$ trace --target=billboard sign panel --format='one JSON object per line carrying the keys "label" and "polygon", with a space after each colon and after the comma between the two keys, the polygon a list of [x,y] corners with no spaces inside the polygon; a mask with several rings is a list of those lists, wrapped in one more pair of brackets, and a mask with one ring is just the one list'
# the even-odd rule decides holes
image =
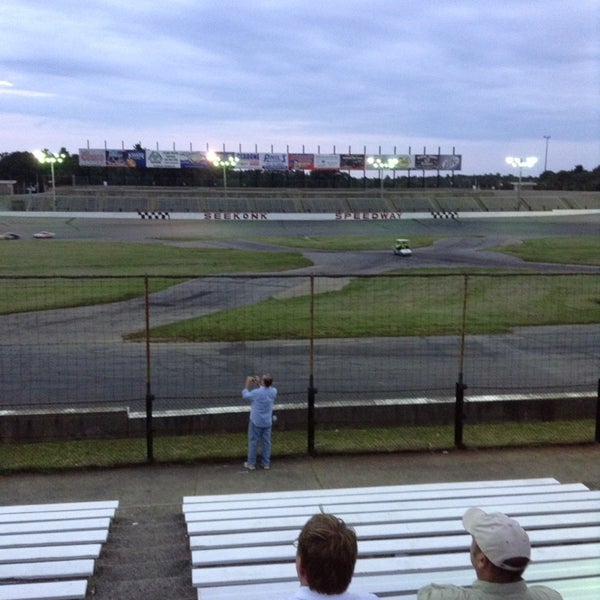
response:
{"label": "billboard sign panel", "polygon": [[184,151],[178,151],[179,156],[180,166],[182,169],[199,168],[208,168],[210,165],[207,159],[205,152],[197,151],[192,151],[188,152]]}
{"label": "billboard sign panel", "polygon": [[267,170],[279,170],[279,171],[288,169],[288,162],[287,153],[260,153],[260,168]]}
{"label": "billboard sign panel", "polygon": [[462,164],[462,155],[440,155],[440,170],[461,170]]}
{"label": "billboard sign panel", "polygon": [[340,169],[345,170],[364,170],[365,166],[365,156],[362,154],[340,154]]}
{"label": "billboard sign panel", "polygon": [[239,159],[239,161],[236,168],[242,169],[257,170],[261,168],[261,164],[260,157],[258,153],[237,153],[236,155]]}
{"label": "billboard sign panel", "polygon": [[288,168],[292,170],[312,170],[314,167],[314,154],[308,153],[288,153]]}
{"label": "billboard sign panel", "polygon": [[[365,168],[371,170],[402,170],[414,168],[413,155],[379,155],[372,157],[376,159],[372,161],[366,160],[365,164]],[[394,165],[390,167],[388,166],[380,166],[383,165]]]}
{"label": "billboard sign panel", "polygon": [[340,166],[340,155],[336,154],[315,154],[314,157],[314,170],[339,170]]}
{"label": "billboard sign panel", "polygon": [[91,149],[79,149],[79,165],[87,167],[106,167],[106,151],[103,149]]}
{"label": "billboard sign panel", "polygon": [[146,166],[150,168],[181,168],[180,152],[175,151],[146,150]]}

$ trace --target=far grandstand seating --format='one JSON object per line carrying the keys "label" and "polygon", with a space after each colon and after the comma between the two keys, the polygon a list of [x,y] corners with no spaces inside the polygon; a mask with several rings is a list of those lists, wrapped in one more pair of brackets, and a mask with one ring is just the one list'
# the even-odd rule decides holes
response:
{"label": "far grandstand seating", "polygon": [[[525,190],[519,195],[516,190],[482,190],[439,188],[384,188],[383,193],[377,188],[366,189],[268,188],[196,188],[190,187],[74,186],[57,188],[57,206],[59,210],[90,212],[117,212],[162,211],[188,213],[219,212],[240,212],[325,213],[374,211],[422,212],[426,213],[450,211],[466,212],[541,211],[561,209],[600,209],[600,192],[574,192]],[[12,210],[51,210],[51,194],[34,194],[14,197],[22,208]]]}

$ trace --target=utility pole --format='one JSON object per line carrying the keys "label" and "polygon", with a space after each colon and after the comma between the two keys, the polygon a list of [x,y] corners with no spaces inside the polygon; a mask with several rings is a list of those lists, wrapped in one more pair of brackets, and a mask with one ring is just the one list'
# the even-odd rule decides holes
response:
{"label": "utility pole", "polygon": [[545,143],[545,151],[544,168],[544,172],[547,171],[548,148],[550,136],[548,135],[544,135]]}

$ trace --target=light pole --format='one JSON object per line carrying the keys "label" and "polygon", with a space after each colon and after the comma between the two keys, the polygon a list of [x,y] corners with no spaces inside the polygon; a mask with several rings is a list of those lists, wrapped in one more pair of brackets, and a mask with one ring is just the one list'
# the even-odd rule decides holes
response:
{"label": "light pole", "polygon": [[544,168],[544,172],[547,171],[548,148],[550,136],[548,135],[544,135],[546,136],[543,136],[545,140],[545,151]]}
{"label": "light pole", "polygon": [[400,160],[396,157],[391,157],[371,156],[367,158],[367,163],[371,165],[379,171],[380,181],[380,197],[383,198],[383,170],[393,170],[398,164]]}
{"label": "light pole", "polygon": [[66,155],[62,153],[53,153],[46,150],[37,150],[33,152],[36,159],[41,163],[49,163],[51,170],[52,199],[52,210],[56,212],[56,200],[55,177],[54,167],[55,163],[62,163],[66,157]]}
{"label": "light pole", "polygon": [[512,157],[508,156],[510,157],[506,157],[506,162],[511,166],[519,169],[519,181],[517,193],[519,200],[521,199],[520,195],[521,191],[522,181],[522,168],[530,168],[534,166],[538,161],[537,157],[525,157],[527,158]]}
{"label": "light pole", "polygon": [[226,156],[222,156],[213,151],[207,152],[207,158],[211,164],[216,167],[222,167],[223,171],[223,185],[225,190],[227,187],[227,179],[226,174],[227,168],[235,168],[240,161],[239,157],[233,154],[230,154]]}

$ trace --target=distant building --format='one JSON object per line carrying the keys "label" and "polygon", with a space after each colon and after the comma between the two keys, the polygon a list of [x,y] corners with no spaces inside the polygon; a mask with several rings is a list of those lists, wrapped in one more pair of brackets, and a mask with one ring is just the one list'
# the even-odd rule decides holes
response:
{"label": "distant building", "polygon": [[0,180],[0,196],[5,195],[14,195],[14,185],[16,184],[16,180]]}

